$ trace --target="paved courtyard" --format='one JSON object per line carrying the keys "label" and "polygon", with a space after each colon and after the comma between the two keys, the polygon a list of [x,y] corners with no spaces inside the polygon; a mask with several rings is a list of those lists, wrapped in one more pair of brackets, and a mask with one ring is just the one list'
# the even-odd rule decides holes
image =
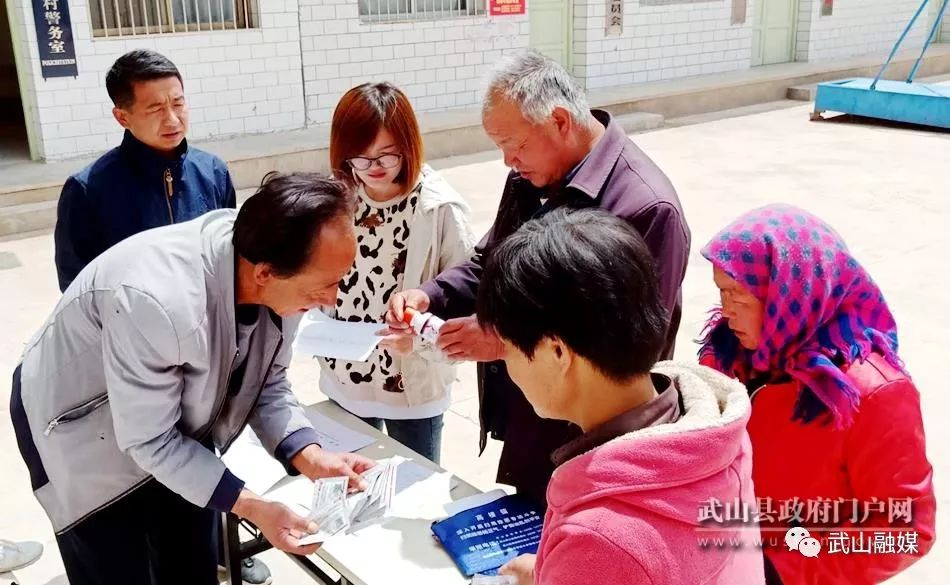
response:
{"label": "paved courtyard", "polygon": [[[950,392],[943,388],[950,318],[950,273],[947,256],[950,246],[950,133],[832,122],[809,123],[809,106],[785,102],[674,122],[662,129],[633,137],[666,170],[679,191],[693,235],[693,249],[685,285],[685,309],[677,350],[679,359],[692,360],[705,313],[718,298],[708,264],[698,251],[710,236],[742,211],[771,202],[792,202],[821,216],[837,228],[883,289],[900,326],[901,352],[921,391],[930,458],[934,466],[938,500],[938,541],[931,554],[891,583],[944,584],[950,571],[950,453],[944,447],[950,444]],[[0,289],[3,301],[0,327],[0,538],[41,540],[47,547],[42,561],[16,575],[23,585],[57,585],[66,583],[47,519],[30,492],[26,471],[17,453],[7,410],[10,376],[23,344],[58,300],[50,234],[33,237],[0,241]],[[473,366],[463,365],[444,432],[443,465],[483,489],[492,487],[499,446],[493,443],[483,457],[477,457],[477,402]],[[493,152],[433,162],[472,205],[472,220],[478,233],[483,233],[492,220],[506,172],[497,154]],[[296,390],[305,402],[319,401],[316,364],[298,357],[290,372]],[[272,568],[277,585],[308,582],[304,574],[282,554],[272,551],[261,555]]]}

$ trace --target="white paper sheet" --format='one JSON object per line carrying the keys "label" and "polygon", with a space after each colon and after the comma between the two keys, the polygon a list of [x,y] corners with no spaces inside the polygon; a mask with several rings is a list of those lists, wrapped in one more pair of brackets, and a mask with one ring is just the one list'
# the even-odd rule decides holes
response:
{"label": "white paper sheet", "polygon": [[398,495],[409,487],[430,477],[440,472],[423,466],[411,460],[403,459],[397,469],[395,490]]}
{"label": "white paper sheet", "polygon": [[301,321],[294,343],[294,352],[316,357],[334,358],[352,361],[366,361],[383,338],[376,333],[386,328],[386,324],[378,323],[346,322],[330,319],[323,316],[310,314]]}
{"label": "white paper sheet", "polygon": [[376,441],[374,437],[351,429],[318,412],[311,410],[307,410],[307,415],[317,433],[321,447],[325,450],[336,452],[355,452],[372,444]]}
{"label": "white paper sheet", "polygon": [[246,427],[221,459],[233,474],[245,482],[245,487],[256,494],[262,494],[270,489],[286,475],[286,471],[282,465],[267,453],[250,427]]}
{"label": "white paper sheet", "polygon": [[[441,512],[441,501],[445,494],[449,492],[453,479],[450,473],[433,470],[397,455],[389,459],[379,460],[379,464],[384,465],[391,460],[396,466],[396,478],[395,493],[385,516],[362,522],[355,522],[344,532],[332,535],[321,532],[301,538],[298,544],[305,545],[327,542],[341,538],[349,534],[359,534],[376,526],[388,523],[390,518],[406,518],[427,517]],[[308,482],[300,486],[292,488],[283,486],[275,490],[266,497],[279,501],[304,514],[306,507],[303,503],[307,495],[302,488],[313,486]],[[312,491],[309,496],[312,502]]]}

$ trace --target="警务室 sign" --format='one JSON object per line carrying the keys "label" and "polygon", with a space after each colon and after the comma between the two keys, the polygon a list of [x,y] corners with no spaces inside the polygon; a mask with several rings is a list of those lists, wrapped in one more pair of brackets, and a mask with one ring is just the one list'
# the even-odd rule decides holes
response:
{"label": "\u8b66\u52a1\u5ba4 sign", "polygon": [[64,77],[75,77],[78,73],[74,42],[71,26],[71,22],[68,4],[68,0],[31,0],[33,9],[42,74],[43,78]]}

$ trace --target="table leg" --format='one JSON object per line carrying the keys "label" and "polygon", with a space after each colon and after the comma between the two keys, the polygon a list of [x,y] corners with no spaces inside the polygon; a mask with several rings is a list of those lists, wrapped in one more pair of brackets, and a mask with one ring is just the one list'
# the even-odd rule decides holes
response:
{"label": "table leg", "polygon": [[235,515],[228,513],[223,513],[222,516],[224,547],[224,555],[223,564],[228,570],[228,583],[231,585],[243,585],[241,574],[241,563],[242,559],[241,550],[241,544],[238,530],[239,528],[239,520]]}
{"label": "table leg", "polygon": [[322,585],[349,585],[349,583],[342,575],[338,581],[333,579],[328,575],[318,566],[305,556],[289,554],[287,555],[298,564],[301,568],[312,576]]}

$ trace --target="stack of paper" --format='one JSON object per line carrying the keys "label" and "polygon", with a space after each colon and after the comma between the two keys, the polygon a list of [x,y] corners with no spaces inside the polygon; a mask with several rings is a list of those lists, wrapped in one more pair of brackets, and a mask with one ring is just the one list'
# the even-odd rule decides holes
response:
{"label": "stack of paper", "polygon": [[349,511],[350,525],[356,526],[385,516],[390,509],[395,491],[397,474],[396,468],[402,462],[398,460],[389,460],[385,464],[381,464],[364,473],[363,477],[368,486],[365,491],[354,493],[347,501],[347,507]]}
{"label": "stack of paper", "polygon": [[[412,461],[406,461],[397,467],[397,492],[388,515],[382,520],[370,522],[356,530],[346,530],[323,543],[321,556],[335,566],[347,567],[352,573],[352,581],[373,584],[393,583],[423,585],[468,585],[468,579],[463,578],[453,562],[432,536],[431,522],[445,517],[444,505],[452,500],[452,486],[460,484],[452,475]],[[467,485],[459,493],[470,493]]]}
{"label": "stack of paper", "polygon": [[335,477],[321,480],[315,483],[313,501],[309,518],[315,521],[320,526],[320,534],[329,537],[346,529],[349,524],[349,516],[346,503],[346,495],[348,487],[348,479],[344,477]]}
{"label": "stack of paper", "polygon": [[319,525],[320,529],[318,533],[300,539],[301,545],[323,542],[329,538],[348,529],[355,530],[367,523],[386,516],[389,512],[396,489],[396,470],[401,461],[394,458],[378,465],[363,474],[363,478],[367,483],[367,489],[347,496],[348,479],[344,477],[325,478],[314,482],[313,498],[309,517]]}

